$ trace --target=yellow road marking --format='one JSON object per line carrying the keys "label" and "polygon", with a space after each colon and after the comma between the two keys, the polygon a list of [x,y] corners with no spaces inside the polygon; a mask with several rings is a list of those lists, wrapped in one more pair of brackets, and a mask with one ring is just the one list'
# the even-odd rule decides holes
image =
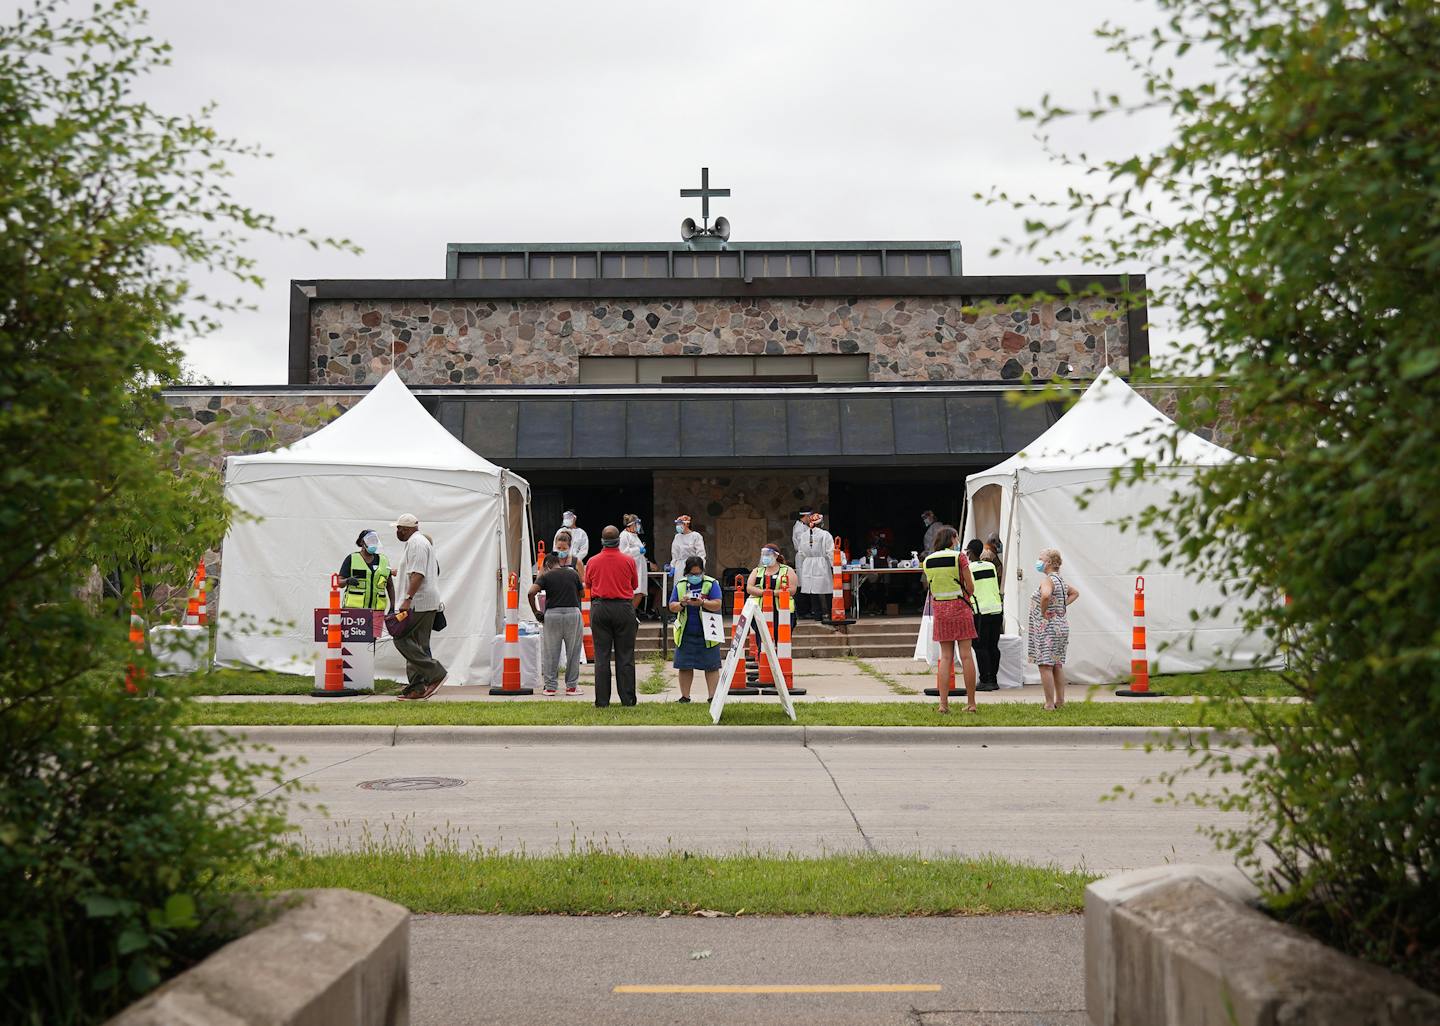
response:
{"label": "yellow road marking", "polygon": [[621,985],[613,987],[613,993],[622,994],[801,994],[939,992],[943,987],[937,984],[796,984],[792,985]]}

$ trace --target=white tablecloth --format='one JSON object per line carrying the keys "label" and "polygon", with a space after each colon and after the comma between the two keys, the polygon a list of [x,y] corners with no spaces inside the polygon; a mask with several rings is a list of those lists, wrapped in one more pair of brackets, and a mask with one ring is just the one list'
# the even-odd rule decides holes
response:
{"label": "white tablecloth", "polygon": [[202,669],[208,660],[209,632],[206,626],[176,626],[158,625],[149,629],[150,651],[155,660],[155,676],[166,676],[192,673]]}
{"label": "white tablecloth", "polygon": [[[521,686],[539,690],[542,685],[540,676],[541,658],[541,635],[537,633],[532,635],[521,634],[519,641],[521,664]],[[492,670],[491,687],[502,687],[505,643],[503,633],[494,637],[492,649]]]}
{"label": "white tablecloth", "polygon": [[1009,688],[1023,686],[1025,682],[1025,652],[1021,636],[1006,634],[999,637],[999,649],[1000,659],[997,680],[1001,687]]}

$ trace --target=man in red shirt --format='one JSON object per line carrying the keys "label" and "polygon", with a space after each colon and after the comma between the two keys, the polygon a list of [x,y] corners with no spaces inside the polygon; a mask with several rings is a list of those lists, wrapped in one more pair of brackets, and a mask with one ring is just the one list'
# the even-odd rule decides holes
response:
{"label": "man in red shirt", "polygon": [[601,531],[601,551],[590,558],[585,566],[585,581],[591,592],[592,609],[591,624],[595,655],[595,706],[602,708],[609,706],[611,693],[611,654],[613,650],[615,661],[616,687],[622,706],[636,706],[635,645],[638,624],[631,604],[639,582],[636,561],[619,550],[620,529],[612,525]]}

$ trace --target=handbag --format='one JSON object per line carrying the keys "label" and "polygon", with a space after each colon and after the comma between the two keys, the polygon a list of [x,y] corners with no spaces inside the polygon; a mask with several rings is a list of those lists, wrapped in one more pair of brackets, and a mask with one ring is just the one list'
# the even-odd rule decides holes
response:
{"label": "handbag", "polygon": [[401,610],[385,617],[385,630],[393,638],[403,637],[411,628],[413,621],[410,610]]}
{"label": "handbag", "polygon": [[919,631],[916,642],[913,658],[918,661],[924,661],[933,668],[937,665],[939,653],[939,643],[934,641],[933,636],[934,627],[932,602],[931,597],[927,592]]}
{"label": "handbag", "polygon": [[436,613],[432,628],[433,631],[438,632],[443,631],[446,627],[448,623],[445,614],[443,604]]}

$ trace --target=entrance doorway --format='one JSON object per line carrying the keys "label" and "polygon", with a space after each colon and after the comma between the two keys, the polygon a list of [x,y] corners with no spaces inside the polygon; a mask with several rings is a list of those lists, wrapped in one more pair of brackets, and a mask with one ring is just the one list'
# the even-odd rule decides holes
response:
{"label": "entrance doorway", "polygon": [[[852,556],[864,556],[873,539],[882,557],[887,554],[895,560],[909,559],[911,552],[922,552],[925,529],[920,513],[932,509],[939,521],[960,530],[964,521],[965,477],[986,467],[969,465],[956,467],[831,469],[828,526],[832,533],[845,539]],[[916,616],[923,607],[924,591],[918,575],[877,576],[866,581],[859,594],[864,615],[883,615],[888,612]]]}
{"label": "entrance doorway", "polygon": [[579,524],[589,536],[591,555],[599,550],[600,531],[608,524],[622,529],[624,513],[639,513],[648,542],[656,526],[649,522],[653,501],[653,477],[650,471],[579,471],[529,470],[517,466],[516,471],[529,481],[532,487],[532,510],[535,539],[544,541],[549,551],[565,510],[575,510]]}

